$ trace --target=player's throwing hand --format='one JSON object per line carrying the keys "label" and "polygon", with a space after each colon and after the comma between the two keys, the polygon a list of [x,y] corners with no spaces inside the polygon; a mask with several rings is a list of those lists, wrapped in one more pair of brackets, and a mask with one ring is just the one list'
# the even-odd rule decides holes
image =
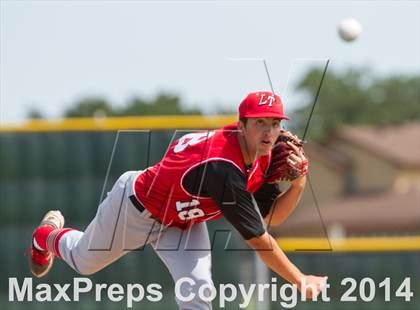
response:
{"label": "player's throwing hand", "polygon": [[305,297],[310,300],[314,299],[315,297],[319,295],[322,290],[323,285],[325,285],[328,278],[327,276],[322,276],[324,277],[319,276],[309,275],[303,275],[299,284],[298,282],[298,288]]}

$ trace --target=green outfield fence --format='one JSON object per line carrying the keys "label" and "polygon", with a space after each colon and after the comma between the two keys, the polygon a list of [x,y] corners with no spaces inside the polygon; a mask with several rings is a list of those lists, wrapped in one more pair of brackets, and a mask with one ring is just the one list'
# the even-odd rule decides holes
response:
{"label": "green outfield fence", "polygon": [[[24,302],[8,302],[8,278],[13,277],[20,279],[30,276],[25,255],[33,228],[47,210],[61,209],[71,227],[83,229],[94,215],[103,190],[107,191],[120,174],[129,170],[140,170],[160,160],[171,140],[186,132],[176,132],[174,128],[190,131],[208,128],[217,128],[235,121],[235,116],[217,117],[194,116],[178,117],[155,117],[95,119],[77,119],[54,121],[33,121],[17,126],[0,126],[0,246],[2,250],[0,257],[0,309],[125,309],[125,302],[92,302],[92,296],[87,296],[79,302],[46,303]],[[332,286],[330,303],[298,303],[296,309],[417,309],[420,304],[417,296],[420,291],[420,240],[418,236],[335,240],[331,242],[324,239],[278,239],[279,244],[289,252],[289,257],[302,269],[313,274],[328,274]],[[129,254],[109,267],[90,277],[94,283],[161,283],[165,294],[161,303],[140,302],[132,309],[176,309],[172,296],[172,282],[168,273],[154,253],[149,249]],[[254,253],[241,250],[244,246],[237,234],[233,233],[228,251],[225,250],[227,232],[232,227],[223,220],[208,223],[211,235],[215,237],[213,256],[214,283],[254,283],[255,279]],[[378,290],[378,296],[371,302],[341,303],[338,297],[344,292],[339,282],[346,277],[353,277],[359,280],[364,277],[371,277],[377,284],[387,277],[391,278],[393,287],[410,276],[414,297],[409,303],[394,298],[389,302],[384,302],[383,291]],[[76,275],[66,264],[58,262],[51,273],[43,280],[34,279],[34,283],[70,283]],[[326,249],[322,251],[295,252],[298,248],[310,249]],[[238,309],[238,302],[227,303],[226,309]],[[248,309],[262,309],[259,303],[253,302]],[[272,302],[269,309],[281,309],[280,303]],[[109,165],[114,145],[115,149],[113,162]],[[105,177],[109,167],[109,177],[105,185]]]}

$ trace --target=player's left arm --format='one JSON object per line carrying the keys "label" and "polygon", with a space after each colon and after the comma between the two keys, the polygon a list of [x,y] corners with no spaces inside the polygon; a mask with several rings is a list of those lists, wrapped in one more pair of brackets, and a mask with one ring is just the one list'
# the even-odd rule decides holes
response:
{"label": "player's left arm", "polygon": [[288,190],[275,198],[268,213],[264,217],[265,223],[271,225],[278,225],[284,222],[297,206],[300,200],[306,184],[306,175],[308,171],[308,162],[303,147],[303,142],[296,136],[286,131],[282,132],[273,148],[271,160],[266,179],[267,183],[277,184],[280,181],[289,181],[291,185]]}
{"label": "player's left arm", "polygon": [[285,221],[290,215],[294,210],[298,204],[301,198],[303,192],[305,188],[306,180],[306,176],[304,175],[292,181],[291,180],[291,185],[288,190],[278,195],[273,202],[271,207],[268,212],[264,217],[264,222],[268,225],[279,225]]}

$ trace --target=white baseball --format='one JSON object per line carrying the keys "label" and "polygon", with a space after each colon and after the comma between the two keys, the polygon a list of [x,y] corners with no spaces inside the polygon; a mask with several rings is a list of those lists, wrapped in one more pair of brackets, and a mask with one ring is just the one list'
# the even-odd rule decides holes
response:
{"label": "white baseball", "polygon": [[346,19],[344,19],[339,23],[338,27],[338,31],[341,38],[345,41],[349,42],[354,40],[358,38],[361,33],[362,29],[361,25],[360,24],[357,20],[350,18]]}

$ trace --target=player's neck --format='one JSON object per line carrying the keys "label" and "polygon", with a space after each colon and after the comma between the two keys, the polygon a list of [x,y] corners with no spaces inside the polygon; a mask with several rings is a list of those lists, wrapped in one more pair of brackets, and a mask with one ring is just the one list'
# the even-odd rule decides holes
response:
{"label": "player's neck", "polygon": [[244,137],[239,134],[237,134],[237,137],[241,151],[242,155],[245,165],[253,165],[254,162],[256,158],[256,151],[253,152],[248,146]]}

